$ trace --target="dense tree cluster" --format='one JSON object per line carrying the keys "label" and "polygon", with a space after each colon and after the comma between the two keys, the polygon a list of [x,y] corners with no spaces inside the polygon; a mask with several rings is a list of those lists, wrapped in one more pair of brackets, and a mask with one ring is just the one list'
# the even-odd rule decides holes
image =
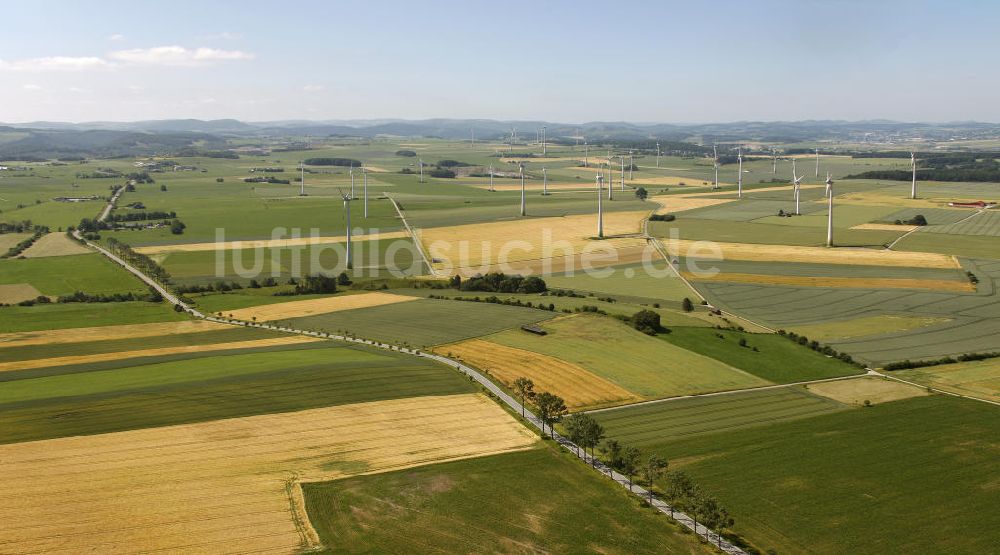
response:
{"label": "dense tree cluster", "polygon": [[304,164],[315,166],[332,166],[355,167],[359,167],[363,164],[358,160],[348,158],[330,157],[320,157],[316,158],[309,158],[304,161]]}
{"label": "dense tree cluster", "polygon": [[960,355],[956,357],[944,357],[939,359],[916,361],[907,360],[885,364],[884,369],[888,371],[908,369],[957,363],[958,362],[965,362],[983,360],[1000,357],[1000,352],[985,352],[981,353],[971,353]]}
{"label": "dense tree cluster", "polygon": [[415,151],[411,150],[397,150],[395,153],[396,156],[407,157],[414,157],[417,155]]}
{"label": "dense tree cluster", "polygon": [[144,254],[136,252],[128,245],[112,237],[107,239],[106,243],[108,250],[115,254],[131,265],[135,267],[161,284],[170,284],[170,277],[169,273],[150,257]]}
{"label": "dense tree cluster", "polygon": [[493,272],[483,275],[478,275],[459,282],[457,286],[462,291],[478,291],[498,293],[540,293],[547,290],[547,285],[541,278],[534,276],[525,277],[518,275],[508,275],[498,272]]}

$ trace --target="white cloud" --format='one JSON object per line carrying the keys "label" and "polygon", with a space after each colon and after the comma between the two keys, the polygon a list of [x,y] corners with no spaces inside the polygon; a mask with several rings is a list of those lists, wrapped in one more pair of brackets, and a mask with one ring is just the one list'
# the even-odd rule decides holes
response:
{"label": "white cloud", "polygon": [[138,85],[130,85],[126,87],[130,92],[137,93],[145,91],[145,87]]}
{"label": "white cloud", "polygon": [[325,86],[321,85],[307,85],[303,87],[303,91],[308,92],[319,92],[325,90]]}
{"label": "white cloud", "polygon": [[74,57],[57,56],[8,61],[0,60],[0,70],[31,72],[58,71],[78,71],[110,68],[114,65],[99,57]]}
{"label": "white cloud", "polygon": [[113,34],[108,37],[108,40],[112,41],[116,41],[116,42],[125,40],[126,37],[122,34]]}
{"label": "white cloud", "polygon": [[67,89],[69,92],[76,93],[84,93],[88,92],[87,90],[79,87],[73,86],[72,86]]}
{"label": "white cloud", "polygon": [[190,49],[178,46],[164,46],[145,49],[134,49],[111,52],[108,57],[121,62],[138,65],[195,66],[202,66],[225,61],[249,60],[254,58],[253,54],[236,50],[225,50],[209,48],[202,48]]}
{"label": "white cloud", "polygon": [[32,91],[37,91],[42,90],[42,87],[36,84],[26,84],[21,87],[25,90]]}

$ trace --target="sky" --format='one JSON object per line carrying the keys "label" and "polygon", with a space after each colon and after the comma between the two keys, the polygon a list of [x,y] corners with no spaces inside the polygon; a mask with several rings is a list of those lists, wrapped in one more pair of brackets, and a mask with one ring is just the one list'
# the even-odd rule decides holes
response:
{"label": "sky", "polygon": [[235,118],[243,121],[450,118],[529,119],[569,123],[600,121],[690,123],[824,119],[926,121],[1000,121],[1000,57],[1000,1],[776,0],[694,2],[476,1],[174,1],[154,7],[152,2],[1,1],[0,9],[0,121],[124,121],[183,118]]}

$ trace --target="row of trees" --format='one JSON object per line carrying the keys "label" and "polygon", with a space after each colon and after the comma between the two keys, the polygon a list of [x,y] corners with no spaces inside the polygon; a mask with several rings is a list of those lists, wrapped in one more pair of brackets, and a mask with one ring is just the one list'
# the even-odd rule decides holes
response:
{"label": "row of trees", "polygon": [[134,251],[129,245],[122,242],[111,236],[105,241],[109,251],[110,251],[155,280],[162,284],[170,284],[170,277],[169,273],[150,257],[144,254]]}
{"label": "row of trees", "polygon": [[[522,402],[522,417],[526,416],[523,407],[529,402],[534,405],[544,433],[547,425],[549,434],[553,435],[553,424],[561,421],[567,437],[576,447],[578,456],[582,455],[585,460],[589,458],[591,465],[596,466],[598,460],[593,450],[598,449],[602,463],[627,477],[629,490],[633,491],[633,480],[638,479],[644,483],[648,494],[648,503],[652,506],[655,484],[661,478],[666,476],[666,486],[662,493],[671,509],[671,517],[678,510],[684,512],[698,523],[706,527],[706,538],[710,529],[720,531],[732,526],[734,522],[727,509],[695,483],[690,476],[681,471],[668,472],[669,462],[657,453],[645,454],[637,447],[624,444],[615,439],[607,438],[603,426],[589,414],[578,413],[565,417],[568,411],[563,398],[548,392],[535,392],[533,381],[525,377],[518,377],[512,384],[513,389]],[[721,546],[721,532],[717,540]]]}
{"label": "row of trees", "polygon": [[499,272],[491,272],[484,275],[477,275],[464,280],[458,275],[453,276],[450,282],[451,286],[463,291],[478,291],[498,293],[541,293],[547,290],[547,285],[544,280],[536,276],[507,275]]}

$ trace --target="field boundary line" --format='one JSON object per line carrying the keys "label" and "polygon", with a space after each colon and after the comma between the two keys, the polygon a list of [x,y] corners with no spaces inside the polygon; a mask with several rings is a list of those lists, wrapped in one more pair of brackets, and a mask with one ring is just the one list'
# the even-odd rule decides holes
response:
{"label": "field boundary line", "polygon": [[406,231],[415,245],[431,276],[436,278],[438,274],[424,250],[419,237],[414,232],[412,228],[406,219],[401,208],[391,194],[386,193],[386,197],[389,199],[403,224]]}
{"label": "field boundary line", "polygon": [[594,413],[625,409],[645,405],[697,398],[730,395],[746,392],[752,392],[819,383],[863,378],[869,374],[855,374],[853,375],[804,381],[747,388],[678,396],[650,400],[629,404],[583,411],[586,413]]}

